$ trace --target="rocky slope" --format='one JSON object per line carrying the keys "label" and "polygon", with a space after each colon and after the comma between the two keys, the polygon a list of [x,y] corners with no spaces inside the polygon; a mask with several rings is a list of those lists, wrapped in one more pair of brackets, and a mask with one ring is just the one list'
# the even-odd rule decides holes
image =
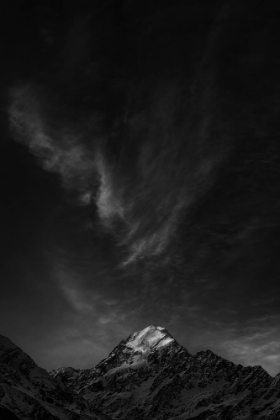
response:
{"label": "rocky slope", "polygon": [[102,415],[88,402],[81,396],[72,395],[67,388],[62,385],[57,383],[44,369],[38,367],[32,359],[18,347],[7,338],[0,335],[0,420],[27,420],[31,419],[38,420],[107,420],[108,416]]}
{"label": "rocky slope", "polygon": [[237,365],[218,356],[209,350],[200,352],[193,356],[170,335],[166,329],[152,325],[131,335],[120,343],[107,357],[92,369],[78,370],[71,368],[60,368],[49,373],[38,367],[30,357],[8,339],[0,335],[0,420],[137,420],[185,420],[189,419],[206,420],[280,420],[280,373],[273,379],[261,366],[247,367]]}
{"label": "rocky slope", "polygon": [[160,327],[150,326],[139,332],[132,334],[128,339],[124,340],[101,362],[94,369],[76,370],[72,368],[62,368],[51,372],[51,376],[69,388],[73,394],[82,395],[98,409],[109,415],[113,419],[131,420],[136,419],[166,420],[205,419],[246,419],[271,420],[280,418],[280,381],[278,376],[273,379],[261,366],[251,367],[244,367],[225,360],[210,351],[202,351],[193,356],[183,347],[164,329]]}

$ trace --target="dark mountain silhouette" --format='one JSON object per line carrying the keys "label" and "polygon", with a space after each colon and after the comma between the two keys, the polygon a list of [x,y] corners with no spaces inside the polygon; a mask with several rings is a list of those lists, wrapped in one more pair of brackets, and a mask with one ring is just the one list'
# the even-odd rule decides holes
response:
{"label": "dark mountain silhouette", "polygon": [[237,365],[218,356],[209,350],[192,355],[172,337],[166,329],[152,325],[140,331],[132,334],[121,342],[109,355],[96,366],[91,369],[78,370],[70,367],[56,369],[49,373],[37,366],[31,358],[9,340],[1,335],[0,342],[0,409],[1,419],[38,420],[85,420],[90,419],[103,420],[114,419],[132,420],[136,419],[167,420],[185,420],[189,419],[206,420],[240,419],[245,420],[276,420],[280,418],[280,373],[274,379],[260,366],[243,366]]}
{"label": "dark mountain silhouette", "polygon": [[0,420],[27,420],[31,419],[42,420],[108,420],[108,416],[102,415],[88,402],[82,397],[76,397],[64,386],[56,382],[47,371],[37,366],[31,358],[6,337],[0,336]]}

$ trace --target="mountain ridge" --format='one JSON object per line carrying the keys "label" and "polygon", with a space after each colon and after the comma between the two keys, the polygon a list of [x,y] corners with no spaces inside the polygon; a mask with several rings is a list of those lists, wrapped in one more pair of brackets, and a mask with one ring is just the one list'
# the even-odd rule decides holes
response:
{"label": "mountain ridge", "polygon": [[260,366],[247,366],[237,365],[217,355],[210,350],[200,351],[192,356],[165,328],[152,325],[133,333],[117,345],[108,356],[91,369],[77,369],[70,367],[62,367],[48,372],[36,365],[34,361],[8,338],[0,336],[0,408],[1,420],[15,419],[24,420],[142,420],[185,420],[189,419],[204,420],[236,420],[276,420],[280,418],[280,373],[273,378]]}
{"label": "mountain ridge", "polygon": [[88,420],[92,419],[99,420],[109,420],[107,416],[100,415],[98,411],[92,407],[90,403],[81,398],[71,395],[67,387],[62,384],[58,384],[45,369],[39,367],[30,356],[17,346],[8,338],[1,335],[0,338],[0,408],[1,420],[27,420],[31,419],[38,420]]}
{"label": "mountain ridge", "polygon": [[[268,388],[272,397],[270,404],[278,414],[279,407],[274,407],[274,403],[280,396],[280,389],[272,387],[277,382],[260,366],[253,367],[237,365],[217,355],[210,350],[200,351],[195,355],[191,355],[185,348],[178,343],[166,329],[152,325],[132,334],[117,345],[110,354],[92,369],[80,370],[62,368],[52,371],[51,375],[64,384],[73,392],[82,395],[99,409],[115,419],[183,419],[195,418],[200,419],[208,419],[210,415],[215,415],[217,419],[232,418],[250,418],[269,419],[273,417],[267,404],[260,404],[256,402],[260,397],[265,396]],[[156,345],[165,337],[169,338],[168,345],[161,347]],[[159,336],[163,330],[164,337]]]}

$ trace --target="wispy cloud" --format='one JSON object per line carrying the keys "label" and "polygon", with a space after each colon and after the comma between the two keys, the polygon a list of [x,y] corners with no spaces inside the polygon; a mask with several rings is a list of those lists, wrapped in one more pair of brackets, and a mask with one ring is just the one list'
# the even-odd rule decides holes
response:
{"label": "wispy cloud", "polygon": [[68,275],[66,280],[66,275],[61,269],[61,273],[57,273],[58,286],[63,296],[71,306],[71,307],[79,312],[84,313],[89,313],[95,310],[94,300],[97,298],[90,297],[86,295],[86,292],[73,282],[73,279],[69,279]]}
{"label": "wispy cloud", "polygon": [[278,339],[279,335],[279,330],[276,335],[274,331],[267,331],[267,333],[259,333],[250,337],[243,337],[225,341],[222,346],[226,351],[230,359],[245,365],[260,365],[271,374],[274,375],[280,372],[280,343]]}
{"label": "wispy cloud", "polygon": [[59,174],[65,187],[75,189],[83,193],[81,202],[89,202],[85,198],[85,194],[89,194],[89,184],[92,180],[93,176],[96,171],[95,150],[91,150],[85,147],[81,139],[82,133],[77,133],[74,127],[69,124],[57,127],[55,119],[50,120],[46,114],[44,96],[38,93],[34,87],[27,85],[12,89],[10,93],[11,99],[11,104],[9,109],[11,128],[16,139],[21,142],[25,143],[41,162],[44,169]]}
{"label": "wispy cloud", "polygon": [[[137,153],[131,154],[130,148],[125,145],[126,139],[119,139],[119,159],[113,159],[107,149],[108,127],[100,128],[100,117],[97,111],[92,111],[93,116],[86,126],[91,128],[85,129],[76,122],[50,112],[53,99],[43,92],[42,87],[23,86],[14,88],[11,92],[10,119],[15,138],[26,144],[39,159],[44,169],[59,174],[64,187],[76,191],[78,195],[78,203],[85,206],[95,203],[98,216],[105,227],[114,233],[119,245],[126,251],[121,267],[125,267],[141,259],[156,257],[162,255],[175,237],[179,225],[184,219],[195,202],[212,185],[215,171],[227,154],[227,146],[218,151],[209,149],[207,128],[210,123],[208,116],[197,133],[188,130],[188,121],[183,121],[179,127],[175,122],[180,109],[181,89],[172,84],[163,88],[155,88],[155,92],[151,93],[151,108],[144,117],[137,111],[132,115],[124,117],[123,123],[126,127],[128,141],[133,142],[138,137],[136,145]],[[139,123],[146,135],[138,138]]]}

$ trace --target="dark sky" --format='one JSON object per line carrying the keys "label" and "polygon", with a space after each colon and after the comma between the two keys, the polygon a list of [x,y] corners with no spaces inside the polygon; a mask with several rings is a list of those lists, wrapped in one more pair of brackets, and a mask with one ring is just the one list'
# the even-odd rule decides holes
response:
{"label": "dark sky", "polygon": [[277,2],[248,1],[153,1],[139,0],[75,2],[52,1],[22,2],[14,0],[5,8],[1,50],[1,123],[0,163],[1,203],[0,234],[1,254],[0,333],[7,336],[33,357],[39,365],[48,369],[69,365],[78,368],[92,367],[109,353],[124,337],[151,324],[163,326],[192,353],[209,348],[219,355],[246,366],[260,364],[272,374],[280,372],[280,129],[280,80],[279,75],[280,7]]}

